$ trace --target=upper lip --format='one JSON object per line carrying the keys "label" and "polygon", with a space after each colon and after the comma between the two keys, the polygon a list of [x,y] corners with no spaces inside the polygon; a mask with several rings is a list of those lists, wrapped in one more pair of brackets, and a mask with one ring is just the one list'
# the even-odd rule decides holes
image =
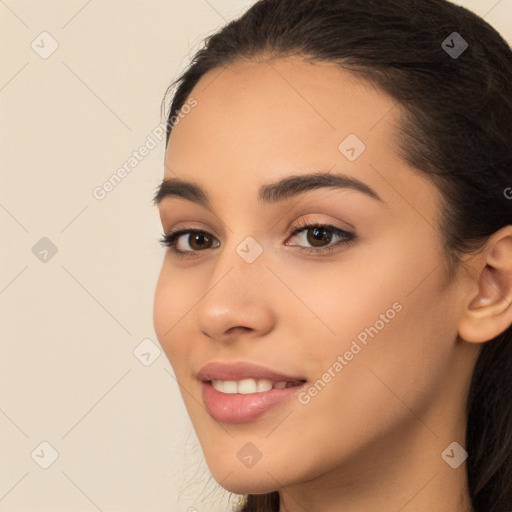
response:
{"label": "upper lip", "polygon": [[197,378],[202,381],[220,380],[229,381],[236,381],[244,379],[252,378],[256,380],[261,379],[266,379],[275,382],[284,382],[305,381],[304,377],[293,375],[286,375],[272,370],[263,366],[247,362],[233,362],[229,363],[215,362],[209,362],[202,367],[196,374]]}

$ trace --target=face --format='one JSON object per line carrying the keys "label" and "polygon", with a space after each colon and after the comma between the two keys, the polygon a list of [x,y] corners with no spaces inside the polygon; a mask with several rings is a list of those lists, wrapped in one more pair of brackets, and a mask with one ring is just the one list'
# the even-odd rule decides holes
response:
{"label": "face", "polygon": [[[203,190],[204,197],[172,182],[161,190],[159,208],[164,233],[180,232],[166,251],[155,294],[154,321],[157,336],[175,372],[185,404],[213,477],[232,493],[261,493],[318,479],[370,471],[388,463],[390,453],[405,453],[405,436],[409,454],[432,449],[437,457],[450,441],[431,435],[457,427],[452,403],[460,400],[465,384],[465,367],[454,377],[457,350],[457,318],[461,303],[457,281],[448,281],[437,223],[441,201],[437,188],[398,157],[397,109],[390,97],[331,63],[308,63],[296,57],[263,62],[238,63],[206,74],[193,90],[194,104],[174,127],[168,144],[164,179],[187,181]],[[228,365],[217,372],[200,371],[212,361]],[[204,380],[241,380],[241,384],[218,384],[218,390]],[[266,391],[264,377],[274,386],[279,379],[294,383]],[[254,363],[279,376],[246,366]],[[259,394],[250,378],[262,380]]]}

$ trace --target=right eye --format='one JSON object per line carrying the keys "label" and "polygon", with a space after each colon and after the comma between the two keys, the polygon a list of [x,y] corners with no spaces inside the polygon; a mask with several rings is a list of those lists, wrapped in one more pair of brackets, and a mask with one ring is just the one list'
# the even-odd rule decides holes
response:
{"label": "right eye", "polygon": [[[180,257],[188,257],[197,255],[198,252],[214,247],[218,247],[220,244],[217,240],[217,245],[212,246],[213,241],[216,240],[212,235],[204,231],[198,230],[179,230],[168,233],[164,233],[159,241],[163,246],[167,247],[175,254]],[[187,249],[187,244],[191,248]]]}

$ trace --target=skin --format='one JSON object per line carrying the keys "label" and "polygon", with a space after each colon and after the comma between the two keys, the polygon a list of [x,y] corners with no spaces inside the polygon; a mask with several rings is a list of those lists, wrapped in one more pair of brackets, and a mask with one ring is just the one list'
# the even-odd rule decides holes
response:
{"label": "skin", "polygon": [[[465,447],[465,403],[473,369],[483,342],[499,334],[512,323],[512,226],[502,229],[449,280],[437,222],[442,198],[433,184],[399,158],[397,151],[399,110],[388,96],[333,64],[307,62],[295,57],[234,63],[206,74],[191,92],[198,104],[174,127],[167,148],[165,178],[183,178],[201,185],[210,197],[211,210],[177,197],[167,197],[158,204],[163,229],[184,228],[208,231],[220,245],[198,250],[187,235],[180,238],[180,249],[197,251],[197,256],[181,259],[167,249],[155,293],[154,318],[156,334],[175,372],[185,404],[213,477],[227,490],[237,493],[264,493],[280,489],[282,511],[362,512],[370,510],[412,512],[470,511],[464,464],[453,470],[440,455],[454,441]],[[306,406],[293,399],[274,408],[251,423],[220,424],[207,414],[195,374],[208,361],[251,361],[286,374],[303,375],[312,385],[349,349],[353,340],[397,302],[403,307]],[[346,174],[365,182],[382,198],[380,202],[356,190],[321,188],[268,205],[257,201],[258,187],[291,175],[301,175],[314,171]],[[321,256],[300,252],[301,247],[312,247],[307,230],[290,238],[289,234],[298,221],[325,223],[355,233],[358,239]],[[367,149],[352,163],[337,148],[348,134],[356,134]],[[263,253],[250,265],[235,250],[250,235],[263,247]],[[249,469],[236,456],[247,442],[255,444],[263,457]],[[334,235],[330,246],[340,243]]]}

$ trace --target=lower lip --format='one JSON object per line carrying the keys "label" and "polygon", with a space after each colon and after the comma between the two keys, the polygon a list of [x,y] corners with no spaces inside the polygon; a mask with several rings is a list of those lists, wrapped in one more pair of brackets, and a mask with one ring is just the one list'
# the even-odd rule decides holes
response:
{"label": "lower lip", "polygon": [[273,407],[290,399],[308,383],[281,389],[274,389],[264,392],[245,394],[228,394],[217,391],[210,382],[202,382],[202,389],[203,400],[210,415],[214,420],[224,423],[243,423],[255,420]]}

